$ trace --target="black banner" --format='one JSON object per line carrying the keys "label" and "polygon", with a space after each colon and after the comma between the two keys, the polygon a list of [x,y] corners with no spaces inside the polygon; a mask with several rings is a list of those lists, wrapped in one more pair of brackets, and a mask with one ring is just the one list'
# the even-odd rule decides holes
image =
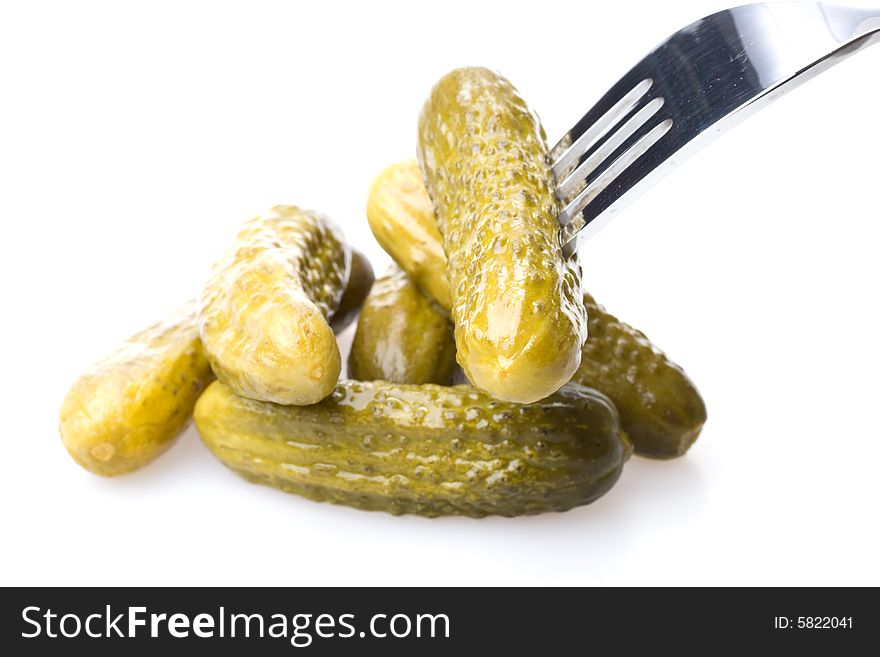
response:
{"label": "black banner", "polygon": [[335,655],[380,651],[384,654],[448,655],[453,650],[491,649],[519,654],[547,654],[548,650],[567,648],[586,653],[598,647],[626,649],[646,645],[683,654],[719,649],[826,649],[840,655],[877,642],[880,609],[873,589],[544,589],[415,589],[281,589],[229,589],[104,588],[100,589],[4,589],[2,607],[2,646],[5,654],[53,654],[62,650],[83,648],[90,655],[118,655],[135,648],[161,649],[163,655],[192,654],[193,649],[217,650],[228,646],[245,655],[277,655],[301,653]]}

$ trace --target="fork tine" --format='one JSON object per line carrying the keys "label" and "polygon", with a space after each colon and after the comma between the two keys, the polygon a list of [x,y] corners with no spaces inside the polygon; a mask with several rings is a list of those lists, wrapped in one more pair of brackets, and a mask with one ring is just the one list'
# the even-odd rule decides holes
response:
{"label": "fork tine", "polygon": [[570,173],[588,150],[635,108],[638,103],[652,87],[654,81],[649,78],[640,82],[616,102],[602,115],[593,122],[592,112],[583,117],[553,148],[550,152],[553,173],[557,181],[560,181]]}
{"label": "fork tine", "polygon": [[562,244],[573,244],[573,239],[583,226],[584,220],[581,214],[582,210],[597,196],[610,186],[619,175],[642,156],[664,136],[672,128],[673,120],[667,118],[649,130],[621,154],[603,171],[590,182],[559,214],[559,222],[562,228]]}
{"label": "fork tine", "polygon": [[582,190],[588,176],[592,173],[606,160],[610,157],[660,110],[665,101],[662,97],[656,97],[649,101],[636,112],[604,141],[600,144],[585,158],[581,162],[573,172],[563,179],[557,178],[557,198],[564,204],[569,203],[574,195]]}

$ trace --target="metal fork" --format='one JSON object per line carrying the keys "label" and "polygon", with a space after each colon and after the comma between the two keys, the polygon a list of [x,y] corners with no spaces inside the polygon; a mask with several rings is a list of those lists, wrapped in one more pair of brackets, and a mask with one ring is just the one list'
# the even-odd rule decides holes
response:
{"label": "metal fork", "polygon": [[880,12],[841,7],[813,2],[752,3],[712,14],[674,33],[627,73],[569,130],[549,154],[557,184],[557,195],[563,207],[558,218],[565,250],[568,255],[628,203],[689,156],[736,123],[798,85],[880,39]]}

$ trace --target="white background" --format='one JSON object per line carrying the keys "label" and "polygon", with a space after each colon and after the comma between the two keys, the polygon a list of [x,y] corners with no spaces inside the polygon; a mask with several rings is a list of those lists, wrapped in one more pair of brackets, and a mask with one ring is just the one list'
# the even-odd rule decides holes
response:
{"label": "white background", "polygon": [[642,330],[690,372],[705,397],[711,419],[689,455],[671,463],[632,458],[616,488],[594,505],[562,514],[516,519],[399,518],[308,501],[244,482],[212,458],[191,428],[164,457],[137,473],[114,479],[97,478],[73,464],[57,437],[57,409],[67,388],[82,369],[198,291],[211,264],[245,219],[276,203],[296,203],[330,213],[382,271],[388,261],[370,235],[363,211],[371,178],[388,163],[413,155],[417,113],[434,80],[457,65],[485,65],[502,71],[540,112],[552,142],[654,44],[688,22],[724,6],[724,2],[497,2],[444,0],[436,3],[4,2],[0,13],[0,222],[2,458],[0,477],[1,584],[314,584],[880,584],[877,501],[880,497],[878,250],[880,243],[878,184],[880,47],[866,51],[783,98],[684,164],[582,248],[586,285],[611,311]]}

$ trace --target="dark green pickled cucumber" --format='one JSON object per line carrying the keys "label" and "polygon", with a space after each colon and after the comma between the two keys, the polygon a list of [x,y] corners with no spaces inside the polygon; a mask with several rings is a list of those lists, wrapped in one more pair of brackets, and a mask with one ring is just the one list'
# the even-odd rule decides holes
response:
{"label": "dark green pickled cucumber", "polygon": [[447,273],[458,360],[474,385],[499,399],[526,403],[542,399],[570,380],[579,364],[587,327],[580,291],[580,267],[575,257],[565,258],[560,244],[554,179],[549,167],[546,140],[538,119],[508,80],[484,68],[460,68],[446,75],[435,85],[420,114],[418,156],[448,260]]}
{"label": "dark green pickled cucumber", "polygon": [[455,365],[455,349],[452,323],[446,314],[421,292],[409,276],[398,268],[394,267],[377,281],[363,306],[348,361],[349,377],[363,381],[382,380],[394,383],[422,384],[430,383],[450,385]]}
{"label": "dark green pickled cucumber", "polygon": [[486,516],[493,515],[512,516],[564,510],[592,502],[613,487],[631,450],[612,403],[600,393],[571,383],[544,401],[526,405],[495,401],[470,386],[401,385],[379,382],[342,381],[328,398],[311,406],[283,406],[239,397],[219,381],[209,386],[196,405],[194,420],[204,443],[224,464],[248,479],[312,499],[397,514]]}
{"label": "dark green pickled cucumber", "polygon": [[589,319],[589,337],[583,348],[581,366],[573,377],[574,381],[601,391],[613,401],[619,411],[623,427],[632,441],[637,454],[659,458],[672,458],[684,454],[697,438],[707,418],[706,406],[694,384],[679,366],[672,362],[641,333],[610,314],[589,295],[585,293],[584,300]]}
{"label": "dark green pickled cucumber", "polygon": [[358,315],[371,289],[375,279],[374,271],[367,257],[357,249],[351,248],[351,266],[348,281],[345,289],[337,307],[330,320],[330,326],[337,335],[350,325]]}

